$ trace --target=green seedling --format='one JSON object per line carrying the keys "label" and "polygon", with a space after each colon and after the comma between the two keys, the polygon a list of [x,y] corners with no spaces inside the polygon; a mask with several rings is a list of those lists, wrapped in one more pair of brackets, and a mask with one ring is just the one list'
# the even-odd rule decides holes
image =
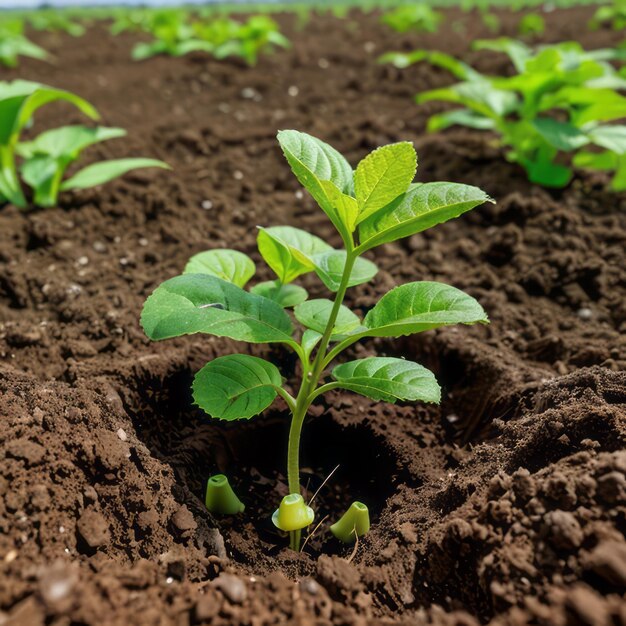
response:
{"label": "green seedling", "polygon": [[85,34],[85,27],[80,23],[72,18],[64,11],[56,9],[40,9],[26,14],[26,21],[32,28],[38,31],[59,32],[63,32],[74,37],[79,37]]}
{"label": "green seedling", "polygon": [[486,10],[480,12],[482,22],[485,27],[489,32],[493,34],[497,34],[501,29],[501,20],[498,15],[492,12]]}
{"label": "green seedling", "polygon": [[9,20],[5,20],[0,21],[0,64],[12,68],[16,67],[20,56],[28,57],[40,60],[47,60],[50,58],[48,53],[42,48],[31,41],[24,35],[24,25],[23,21],[18,19]]}
{"label": "green seedling", "polygon": [[[66,170],[88,146],[109,139],[125,135],[125,131],[117,128],[90,128],[83,126],[67,126],[44,132],[31,141],[20,142],[22,131],[31,124],[36,110],[47,103],[60,100],[69,102],[91,119],[98,119],[98,114],[95,108],[85,100],[69,92],[49,87],[43,84],[25,81],[15,81],[10,83],[0,82],[0,164],[0,202],[8,201],[21,208],[26,208],[28,204],[23,192],[18,170],[22,181],[33,189],[33,204],[42,207],[56,206],[59,191],[83,189],[103,184],[134,169],[148,167],[169,167],[162,162],[154,159],[120,159],[103,161],[88,166],[63,181]],[[17,168],[16,156],[23,159],[22,164]]]}
{"label": "green seedling", "polygon": [[78,125],[57,128],[41,134],[32,141],[18,144],[16,150],[17,154],[24,159],[20,169],[22,180],[34,190],[33,203],[40,207],[56,207],[59,192],[63,191],[89,188],[106,183],[136,169],[153,167],[170,169],[167,165],[160,160],[145,158],[133,158],[106,160],[90,165],[79,171],[69,178],[63,180],[66,171],[79,157],[84,149],[94,144],[111,139],[126,136],[126,131],[120,128],[92,127]]}
{"label": "green seedling", "polygon": [[518,32],[520,36],[536,36],[543,35],[545,31],[545,20],[543,16],[537,13],[526,13],[521,19],[518,25]]}
{"label": "green seedling", "polygon": [[[292,506],[300,495],[300,437],[308,409],[318,397],[333,390],[348,390],[378,401],[439,402],[441,393],[434,374],[420,364],[400,358],[375,356],[343,362],[328,371],[335,359],[359,340],[371,337],[400,337],[455,324],[488,323],[487,315],[476,300],[452,286],[430,281],[412,282],[388,291],[363,318],[343,304],[348,288],[370,281],[377,274],[377,266],[362,255],[380,246],[418,233],[491,200],[481,189],[450,182],[413,183],[418,160],[413,146],[406,141],[381,147],[364,158],[354,169],[338,151],[318,139],[296,130],[279,131],[278,140],[292,171],[334,225],[343,243],[342,250],[303,230],[286,226],[260,228],[257,241],[261,256],[278,277],[272,286],[245,288],[254,271],[254,263],[244,255],[230,250],[211,251],[194,257],[183,274],[163,282],[144,303],[140,324],[149,338],[156,341],[196,333],[204,333],[256,344],[278,343],[292,350],[299,358],[299,376],[289,373],[294,385],[287,387],[276,364],[248,354],[223,355],[206,364],[195,376],[192,393],[196,404],[213,418],[230,421],[248,419],[265,411],[280,395],[291,416],[287,455],[287,477]],[[304,288],[291,284],[301,276],[314,272],[334,297],[309,300]],[[301,528],[290,531],[290,546],[299,549]],[[293,315],[302,328],[298,332],[286,307],[293,307]],[[281,515],[277,520],[281,528],[288,528]]]}
{"label": "green seedling", "polygon": [[245,510],[245,506],[239,499],[233,490],[226,476],[222,474],[218,474],[208,478],[205,499],[205,505],[208,511],[215,514],[226,515],[233,515],[241,513]]}
{"label": "green seedling", "polygon": [[509,77],[483,75],[461,61],[441,52],[420,50],[410,53],[393,53],[382,57],[381,61],[404,67],[424,60],[449,71],[461,81],[451,86],[421,93],[415,97],[418,103],[437,100],[451,103],[461,107],[431,116],[428,123],[428,131],[439,131],[456,124],[497,134],[499,145],[504,148],[507,159],[524,167],[531,181],[549,187],[565,187],[572,177],[572,169],[564,157],[569,154],[574,156],[574,163],[582,163],[575,155],[583,146],[596,145],[621,155],[626,149],[624,126],[605,124],[626,116],[626,98],[618,92],[626,88],[626,81],[608,61],[626,59],[626,51],[613,49],[586,51],[574,42],[545,46],[533,50],[521,42],[505,38],[475,42],[475,48],[507,53],[517,73]]}
{"label": "green seedling", "polygon": [[137,44],[133,50],[132,56],[136,60],[146,59],[161,54],[172,56],[181,56],[196,51],[206,52],[219,59],[235,56],[243,58],[250,66],[256,64],[259,55],[264,52],[270,52],[276,47],[289,48],[289,41],[280,33],[277,23],[266,15],[252,16],[244,23],[223,17],[206,21],[198,20],[192,21],[190,13],[178,11],[169,11],[156,14],[144,29],[151,33],[155,40]]}
{"label": "green seedling", "polygon": [[400,6],[393,10],[383,15],[381,21],[399,33],[416,32],[437,33],[443,19],[442,14],[432,9],[428,4],[422,3]]}
{"label": "green seedling", "polygon": [[[315,515],[313,509],[305,504],[303,497],[298,493],[293,493],[284,497],[281,502],[278,509],[272,514],[272,521],[275,526],[282,531],[292,533],[291,546],[294,550],[298,550],[299,546],[299,534],[301,530],[310,526],[314,519]],[[296,536],[298,539],[298,544],[293,543]]]}
{"label": "green seedling", "polygon": [[596,11],[593,17],[589,23],[589,27],[594,30],[598,29],[605,25],[610,25],[613,30],[619,31],[626,28],[626,0],[614,0],[611,4],[599,7]]}
{"label": "green seedling", "polygon": [[354,543],[358,537],[362,537],[369,531],[370,525],[369,511],[367,506],[361,502],[355,501],[338,521],[330,527],[331,532],[336,538],[344,543]]}

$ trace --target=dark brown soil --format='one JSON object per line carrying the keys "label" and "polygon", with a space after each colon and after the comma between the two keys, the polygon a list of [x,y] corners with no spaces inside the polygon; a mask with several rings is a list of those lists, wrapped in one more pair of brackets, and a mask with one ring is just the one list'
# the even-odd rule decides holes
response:
{"label": "dark brown soil", "polygon": [[[127,127],[129,138],[93,150],[92,156],[152,155],[169,161],[175,171],[139,173],[96,190],[65,196],[59,209],[23,213],[8,205],[0,213],[0,624],[26,625],[315,624],[551,625],[626,626],[626,196],[607,193],[603,176],[579,175],[567,190],[553,193],[534,187],[481,136],[457,129],[435,137],[424,134],[426,116],[439,106],[415,107],[411,94],[449,82],[447,74],[421,65],[402,72],[375,64],[376,55],[391,49],[438,45],[489,70],[506,70],[506,61],[494,54],[467,52],[472,38],[488,35],[477,16],[464,17],[466,30],[459,34],[452,12],[440,36],[395,36],[372,17],[354,14],[346,22],[318,16],[299,32],[292,17],[281,18],[294,49],[263,59],[255,69],[198,55],[130,63],[131,36],[112,38],[99,26],[82,39],[40,34],[38,40],[58,56],[54,66],[29,61],[0,77],[36,79],[75,91],[98,105],[106,124]],[[448,329],[394,342],[380,339],[354,348],[354,354],[400,354],[433,368],[445,388],[442,407],[376,405],[362,397],[332,392],[311,411],[304,442],[305,477],[312,492],[336,465],[340,467],[318,498],[319,513],[336,515],[352,498],[366,501],[372,510],[374,525],[353,556],[324,529],[296,556],[273,531],[268,516],[286,490],[284,468],[287,415],[280,403],[264,417],[228,427],[212,423],[190,405],[189,385],[193,372],[214,356],[246,347],[203,335],[153,345],[143,336],[137,321],[144,298],[159,282],[180,272],[191,254],[209,248],[233,246],[255,257],[255,225],[292,224],[333,240],[332,229],[307,195],[302,197],[274,139],[278,128],[299,128],[337,145],[354,163],[376,145],[410,139],[418,147],[421,180],[451,180],[479,185],[499,201],[447,224],[375,252],[381,271],[372,284],[352,290],[350,304],[363,312],[394,284],[419,279],[444,280],[476,296],[491,316],[490,327]],[[245,518],[213,519],[202,505],[204,480],[217,470],[227,472],[248,508]],[[584,31],[589,9],[548,13],[550,40],[576,38],[589,48],[618,43],[620,34]],[[39,117],[39,128],[81,120],[65,107],[49,106]],[[513,34],[518,17],[503,13],[504,33]],[[270,354],[292,372],[290,362],[276,350]]]}

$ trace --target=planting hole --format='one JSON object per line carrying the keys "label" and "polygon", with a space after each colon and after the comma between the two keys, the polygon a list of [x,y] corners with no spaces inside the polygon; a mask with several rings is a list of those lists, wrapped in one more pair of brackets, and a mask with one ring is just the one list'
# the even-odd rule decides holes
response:
{"label": "planting hole", "polygon": [[[287,411],[272,410],[257,418],[230,422],[211,419],[193,405],[190,393],[191,373],[185,370],[172,373],[163,378],[149,375],[138,381],[131,400],[127,400],[127,408],[133,419],[138,434],[154,455],[173,468],[180,490],[176,495],[197,517],[204,518],[209,526],[217,526],[223,535],[228,549],[244,563],[261,551],[269,557],[275,556],[288,543],[271,522],[272,514],[288,491],[286,472],[287,445],[290,417]],[[328,529],[356,499],[369,507],[373,525],[377,522],[381,510],[403,476],[401,468],[383,439],[364,425],[341,427],[330,415],[308,416],[303,429],[301,448],[301,483],[307,504],[315,495],[312,505],[316,515],[311,530],[324,518],[329,516],[307,543],[307,552],[314,555],[339,548]],[[221,473],[226,475],[236,494],[247,507],[241,516],[215,516],[213,520],[203,506],[207,480],[219,481]]]}

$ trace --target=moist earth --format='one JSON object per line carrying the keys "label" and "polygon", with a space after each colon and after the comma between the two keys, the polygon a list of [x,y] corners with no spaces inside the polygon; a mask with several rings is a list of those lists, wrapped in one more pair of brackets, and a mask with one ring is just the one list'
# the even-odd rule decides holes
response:
{"label": "moist earth", "polygon": [[[474,38],[491,36],[478,15],[450,11],[439,35],[398,35],[379,24],[378,15],[352,12],[345,21],[316,14],[303,27],[293,15],[278,17],[293,46],[249,68],[235,60],[216,61],[203,54],[130,62],[134,34],[111,38],[104,25],[93,25],[84,39],[38,33],[34,39],[56,55],[53,64],[25,60],[18,70],[2,70],[1,79],[27,78],[69,89],[97,104],[104,124],[129,129],[128,138],[93,148],[85,157],[153,156],[171,163],[173,172],[141,171],[95,190],[63,195],[59,208],[26,212],[5,205],[0,213],[0,625],[359,624],[626,626],[626,195],[607,192],[605,175],[579,173],[567,189],[551,192],[529,184],[518,166],[506,163],[488,135],[455,129],[433,136],[425,132],[426,117],[443,105],[415,106],[413,94],[452,82],[447,73],[421,64],[402,71],[375,63],[378,55],[391,49],[442,48],[492,73],[511,70],[502,55],[470,51]],[[422,279],[448,282],[478,298],[491,318],[490,326],[449,328],[395,341],[378,339],[353,347],[351,357],[391,354],[417,360],[435,371],[445,391],[441,407],[384,404],[346,393],[330,392],[311,409],[303,440],[303,483],[311,495],[338,466],[316,498],[319,519],[336,519],[353,499],[365,501],[372,511],[372,531],[354,549],[337,543],[323,523],[299,555],[289,551],[268,518],[287,488],[284,472],[288,414],[279,401],[262,417],[229,426],[213,422],[191,405],[189,386],[194,372],[212,357],[251,348],[207,335],[150,344],[137,323],[143,300],[162,280],[180,273],[190,255],[209,248],[233,247],[253,256],[262,281],[271,278],[255,249],[256,225],[295,225],[339,244],[327,220],[294,180],[274,138],[279,128],[301,129],[335,145],[354,164],[376,146],[399,140],[413,140],[420,156],[419,181],[448,180],[479,185],[497,200],[445,225],[376,250],[371,256],[381,268],[373,283],[349,291],[348,303],[362,315],[394,284]],[[547,41],[577,39],[590,49],[619,43],[619,32],[585,30],[590,8],[547,12]],[[215,519],[203,506],[203,487],[209,474],[225,471],[247,507],[245,516]],[[66,106],[49,105],[38,113],[38,129],[83,121]],[[251,352],[273,359],[293,383],[294,359],[276,348],[254,347]],[[519,16],[501,11],[503,34],[514,35]],[[303,281],[313,297],[324,293],[313,279]]]}

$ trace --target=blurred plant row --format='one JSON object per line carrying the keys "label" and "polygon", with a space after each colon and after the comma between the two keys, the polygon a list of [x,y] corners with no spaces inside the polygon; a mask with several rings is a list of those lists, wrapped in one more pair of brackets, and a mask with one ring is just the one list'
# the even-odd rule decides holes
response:
{"label": "blurred plant row", "polygon": [[[571,181],[574,167],[611,172],[613,190],[626,190],[626,125],[618,123],[626,117],[626,66],[626,45],[587,51],[577,42],[533,46],[531,41],[546,31],[546,12],[522,12],[516,23],[519,40],[504,37],[475,41],[473,48],[507,55],[511,64],[491,76],[435,48],[384,54],[380,60],[402,70],[416,63],[427,62],[448,71],[457,82],[415,95],[418,104],[436,101],[444,102],[429,119],[427,130],[438,133],[456,125],[487,133],[488,140],[502,150],[506,158],[524,168],[531,182],[550,187],[564,187]],[[96,19],[108,19],[107,26],[112,34],[132,33],[141,40],[132,48],[132,59],[143,60],[157,55],[182,56],[192,52],[204,52],[218,59],[237,56],[250,65],[256,64],[260,55],[291,45],[274,19],[262,12],[277,9],[277,5],[257,6],[258,15],[232,17],[216,7],[160,9],[108,9],[105,13],[44,10],[29,13],[7,12],[0,20],[0,63],[15,68],[20,56],[55,62],[51,54],[28,38],[33,31],[45,31],[81,37]],[[404,3],[380,12],[379,21],[404,37],[416,33],[437,33],[444,22],[443,13],[424,2]],[[587,27],[621,30],[626,27],[626,0],[617,0],[596,9]],[[461,12],[474,12],[491,33],[500,30],[500,18],[490,11],[494,0],[461,0]],[[316,8],[302,4],[289,7],[298,13],[301,27],[313,12],[329,12],[339,17],[347,15],[349,4],[323,4]],[[39,170],[31,163],[22,174],[27,182]],[[376,3],[360,3],[360,11],[376,8]],[[508,3],[509,10],[529,5],[520,1],[519,6]],[[20,157],[29,159],[23,148]],[[41,157],[34,161],[42,166]]]}

